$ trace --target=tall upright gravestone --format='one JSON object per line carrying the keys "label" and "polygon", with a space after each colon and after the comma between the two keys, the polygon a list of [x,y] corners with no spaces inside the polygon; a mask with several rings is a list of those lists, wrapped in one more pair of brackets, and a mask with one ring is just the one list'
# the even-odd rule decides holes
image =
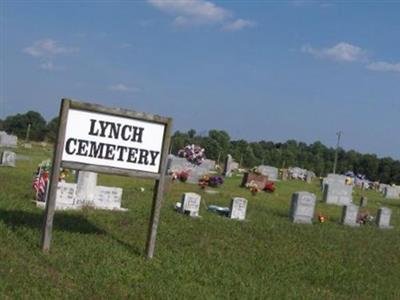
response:
{"label": "tall upright gravestone", "polygon": [[358,210],[358,206],[357,206],[353,204],[350,204],[343,206],[342,212],[342,216],[341,220],[342,224],[355,227],[359,226],[360,224],[357,223]]}
{"label": "tall upright gravestone", "polygon": [[98,174],[94,172],[80,171],[79,171],[77,175],[77,181],[76,196],[78,200],[81,204],[85,204],[87,205],[94,204],[96,193],[97,180]]}
{"label": "tall upright gravestone", "polygon": [[229,153],[226,158],[224,166],[224,170],[223,175],[226,177],[231,177],[232,175],[232,167],[233,159],[231,155]]}

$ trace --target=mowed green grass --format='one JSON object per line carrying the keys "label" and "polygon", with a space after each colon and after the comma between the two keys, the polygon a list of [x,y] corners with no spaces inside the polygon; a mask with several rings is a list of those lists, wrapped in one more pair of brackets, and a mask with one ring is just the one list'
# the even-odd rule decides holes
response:
{"label": "mowed green grass", "polygon": [[[231,299],[400,299],[400,200],[384,200],[377,192],[367,192],[370,213],[375,214],[378,207],[383,205],[392,209],[393,230],[381,230],[369,224],[356,229],[339,225],[341,208],[322,204],[318,182],[311,184],[294,181],[278,183],[276,194],[260,193],[254,197],[246,190],[239,187],[241,177],[229,178],[216,195],[205,194],[194,184],[171,183],[161,214],[155,256],[151,261],[144,254],[152,197],[153,181],[101,175],[98,184],[123,187],[123,207],[129,208],[129,212],[115,212],[87,209],[77,212],[56,212],[51,251],[48,255],[42,254],[40,247],[41,228],[43,212],[32,203],[31,179],[38,162],[52,155],[49,149],[35,148],[31,150],[19,150],[18,154],[29,155],[30,160],[19,160],[16,168],[0,167],[0,299],[9,299]],[[200,192],[203,200],[210,204],[228,206],[231,196],[242,196],[248,199],[247,222],[235,221],[207,212],[203,202],[200,213],[202,218],[194,219],[176,213],[173,208],[183,192]],[[329,217],[328,223],[309,225],[290,224],[288,217],[291,193],[302,190],[315,192],[318,197],[317,211]],[[358,202],[360,191],[356,189],[354,199]],[[144,187],[146,192],[140,192],[139,187]]]}

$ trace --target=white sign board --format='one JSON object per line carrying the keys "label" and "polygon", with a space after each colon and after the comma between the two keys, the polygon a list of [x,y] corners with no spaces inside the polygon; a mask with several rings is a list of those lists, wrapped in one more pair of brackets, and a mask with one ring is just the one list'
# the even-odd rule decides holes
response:
{"label": "white sign board", "polygon": [[74,109],[69,109],[67,117],[65,139],[62,156],[62,161],[79,163],[116,168],[149,172],[156,173],[160,173],[160,162],[165,129],[165,124],[162,124],[93,112]]}

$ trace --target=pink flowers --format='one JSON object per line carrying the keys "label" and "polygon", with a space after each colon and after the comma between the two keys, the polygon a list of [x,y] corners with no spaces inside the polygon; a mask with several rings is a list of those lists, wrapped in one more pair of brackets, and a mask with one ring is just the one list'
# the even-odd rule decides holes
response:
{"label": "pink flowers", "polygon": [[193,145],[188,145],[186,146],[182,149],[178,151],[178,156],[186,158],[188,161],[196,165],[199,165],[204,161],[205,157],[205,150],[199,146],[197,145],[191,144]]}

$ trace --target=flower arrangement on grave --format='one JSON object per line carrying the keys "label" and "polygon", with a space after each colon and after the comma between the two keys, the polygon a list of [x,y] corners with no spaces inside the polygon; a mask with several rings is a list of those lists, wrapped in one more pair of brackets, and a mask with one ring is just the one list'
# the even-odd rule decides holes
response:
{"label": "flower arrangement on grave", "polygon": [[252,180],[250,182],[246,183],[246,187],[249,189],[252,194],[252,195],[256,195],[260,190],[256,182]]}
{"label": "flower arrangement on grave", "polygon": [[186,182],[189,176],[189,172],[191,171],[182,170],[184,171],[174,172],[171,173],[172,179],[173,181],[178,180],[182,182]]}
{"label": "flower arrangement on grave", "polygon": [[204,175],[199,181],[199,186],[203,189],[207,186],[214,187],[218,187],[218,186],[223,184],[224,181],[222,177],[220,176],[212,176]]}
{"label": "flower arrangement on grave", "polygon": [[374,221],[374,217],[372,215],[371,216],[367,210],[366,212],[362,212],[358,214],[356,222],[360,224],[364,224],[364,225],[368,223],[372,223]]}
{"label": "flower arrangement on grave", "polygon": [[178,151],[178,156],[186,158],[187,160],[193,164],[198,165],[199,165],[204,161],[205,157],[205,152],[204,148],[201,148],[200,146],[192,144],[193,145],[188,145]]}
{"label": "flower arrangement on grave", "polygon": [[327,217],[321,214],[318,214],[318,221],[321,223],[325,223],[327,221]]}
{"label": "flower arrangement on grave", "polygon": [[[35,199],[38,201],[45,201],[46,192],[47,186],[49,182],[49,178],[51,167],[51,163],[50,159],[46,160],[45,160],[38,164],[32,183],[32,186],[35,192]],[[65,169],[60,169],[59,177],[59,181],[61,182],[65,182],[65,180],[68,176],[69,174],[69,170]]]}
{"label": "flower arrangement on grave", "polygon": [[265,185],[264,189],[263,190],[267,192],[273,193],[275,191],[276,187],[275,188],[275,183],[271,181],[272,182],[267,182]]}

